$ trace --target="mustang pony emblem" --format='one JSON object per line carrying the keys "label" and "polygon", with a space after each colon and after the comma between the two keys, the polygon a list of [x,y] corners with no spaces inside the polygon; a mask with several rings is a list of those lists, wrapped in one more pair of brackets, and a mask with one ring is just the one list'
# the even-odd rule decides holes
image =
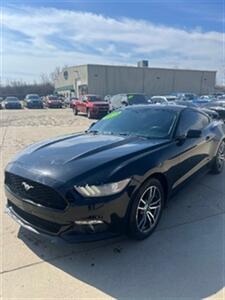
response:
{"label": "mustang pony emblem", "polygon": [[22,184],[27,192],[28,190],[29,192],[29,190],[34,188],[34,187],[25,182],[22,182]]}

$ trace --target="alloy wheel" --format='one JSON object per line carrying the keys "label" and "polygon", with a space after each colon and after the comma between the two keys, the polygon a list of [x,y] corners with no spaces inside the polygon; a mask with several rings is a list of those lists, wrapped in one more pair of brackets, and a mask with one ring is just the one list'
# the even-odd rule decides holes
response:
{"label": "alloy wheel", "polygon": [[222,168],[224,163],[225,157],[225,141],[224,141],[220,144],[217,154],[217,164],[219,168]]}
{"label": "alloy wheel", "polygon": [[140,198],[137,208],[136,213],[136,223],[138,228],[140,232],[145,233],[146,233],[153,229],[157,223],[162,207],[162,197],[161,192],[157,186],[152,185],[146,189]]}

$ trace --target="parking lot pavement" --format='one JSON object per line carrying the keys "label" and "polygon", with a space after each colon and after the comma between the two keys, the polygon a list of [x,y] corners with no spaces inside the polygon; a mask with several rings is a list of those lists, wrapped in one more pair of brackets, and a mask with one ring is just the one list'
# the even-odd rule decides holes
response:
{"label": "parking lot pavement", "polygon": [[[1,204],[2,222],[1,231],[2,267],[1,274],[2,286],[1,295],[2,299],[35,298],[47,299],[52,298],[105,298],[154,299],[165,298],[176,299],[200,299],[204,298],[217,299],[225,299],[225,175],[224,171],[222,175],[215,176],[210,174],[196,178],[174,196],[168,204],[157,231],[147,240],[140,242],[131,241],[124,237],[92,243],[70,244],[39,237],[22,229],[3,212],[6,199],[1,189]],[[1,112],[1,155],[2,169],[17,151],[31,143],[49,137],[79,131],[85,128],[92,122],[81,116],[74,117],[70,110],[39,111]],[[1,188],[3,187],[3,176],[1,176]]]}

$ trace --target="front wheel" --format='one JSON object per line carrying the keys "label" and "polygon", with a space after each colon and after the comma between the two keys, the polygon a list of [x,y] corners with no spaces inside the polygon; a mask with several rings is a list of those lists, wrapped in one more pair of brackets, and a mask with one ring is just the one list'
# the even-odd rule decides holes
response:
{"label": "front wheel", "polygon": [[132,205],[130,216],[129,225],[129,233],[131,237],[140,240],[144,239],[151,235],[157,226],[161,216],[164,204],[165,199],[165,195],[163,187],[161,183],[158,179],[152,178],[146,182],[140,189]]}
{"label": "front wheel", "polygon": [[214,159],[211,171],[213,172],[211,173],[218,174],[222,172],[224,167],[225,153],[225,140],[221,142],[217,151],[216,157]]}

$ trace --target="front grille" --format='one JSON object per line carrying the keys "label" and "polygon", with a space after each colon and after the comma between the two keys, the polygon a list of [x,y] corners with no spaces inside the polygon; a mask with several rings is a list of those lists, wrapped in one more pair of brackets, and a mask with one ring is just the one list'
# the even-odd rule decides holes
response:
{"label": "front grille", "polygon": [[13,202],[8,201],[9,208],[10,207],[12,207],[13,211],[20,217],[25,221],[26,221],[30,224],[39,229],[42,229],[43,231],[50,232],[53,234],[57,234],[60,230],[61,229],[61,225],[45,220],[38,217],[30,214],[22,210],[12,203]]}
{"label": "front grille", "polygon": [[97,112],[107,112],[108,111],[108,107],[98,106],[95,108],[99,111]]}
{"label": "front grille", "polygon": [[[6,172],[5,177],[5,183],[14,194],[24,199],[27,199],[32,201],[43,206],[51,208],[63,210],[66,206],[67,204],[66,202],[56,191],[49,187],[39,183],[30,180],[13,174],[8,172]],[[25,185],[28,185],[32,187],[28,190],[25,189]]]}

